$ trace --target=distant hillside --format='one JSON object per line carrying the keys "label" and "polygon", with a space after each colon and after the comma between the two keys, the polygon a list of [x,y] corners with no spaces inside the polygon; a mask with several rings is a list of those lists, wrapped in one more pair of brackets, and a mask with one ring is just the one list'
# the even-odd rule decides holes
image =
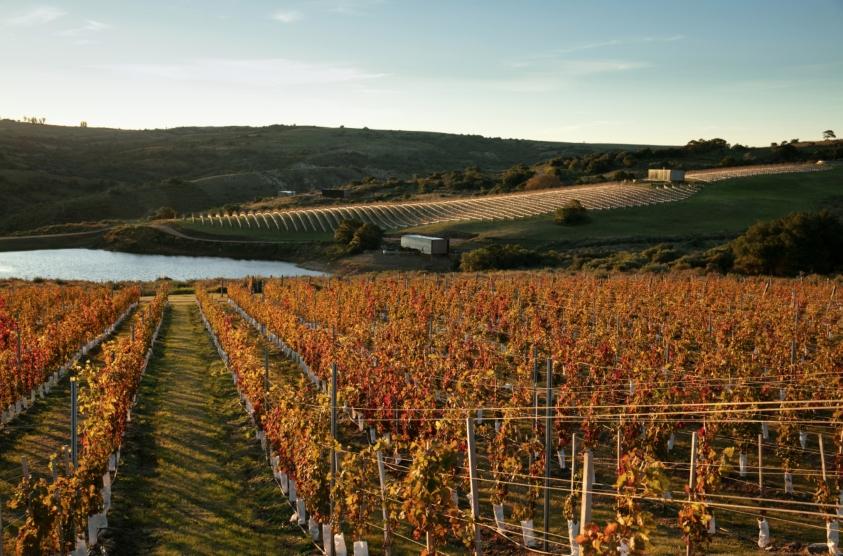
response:
{"label": "distant hillside", "polygon": [[170,207],[180,212],[198,211],[231,203],[244,203],[275,195],[281,188],[299,191],[335,186],[366,178],[398,179],[469,167],[495,172],[520,164],[534,164],[541,161],[605,151],[635,149],[644,146],[545,142],[438,133],[275,125],[266,127],[180,128],[165,130],[124,130],[36,125],[3,120],[0,128],[0,231],[26,230],[52,224],[109,219],[130,219],[146,217],[161,207]]}
{"label": "distant hillside", "polygon": [[385,179],[373,176],[351,181],[336,188],[342,190],[342,198],[327,198],[317,193],[275,197],[244,205],[231,204],[222,208],[226,211],[280,209],[345,204],[350,202],[427,201],[445,198],[539,190],[569,186],[642,179],[647,177],[649,168],[675,168],[690,171],[709,169],[720,172],[727,168],[747,169],[767,164],[798,163],[843,159],[843,141],[800,142],[795,141],[763,147],[748,147],[738,144],[731,144],[720,138],[692,140],[682,147],[639,148],[606,146],[605,150],[569,155],[556,156],[531,165],[523,162],[502,170],[474,167],[445,171],[403,179],[391,177]]}

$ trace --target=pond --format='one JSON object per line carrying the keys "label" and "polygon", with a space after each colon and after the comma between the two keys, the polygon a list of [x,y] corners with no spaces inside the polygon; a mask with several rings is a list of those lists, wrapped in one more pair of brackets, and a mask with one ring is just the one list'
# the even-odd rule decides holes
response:
{"label": "pond", "polygon": [[44,278],[69,280],[106,281],[149,281],[164,277],[176,280],[188,280],[218,278],[234,279],[249,276],[320,276],[321,272],[308,270],[286,262],[230,259],[217,257],[202,257],[143,255],[88,249],[57,249],[9,252],[0,252],[0,278],[19,278],[23,279]]}

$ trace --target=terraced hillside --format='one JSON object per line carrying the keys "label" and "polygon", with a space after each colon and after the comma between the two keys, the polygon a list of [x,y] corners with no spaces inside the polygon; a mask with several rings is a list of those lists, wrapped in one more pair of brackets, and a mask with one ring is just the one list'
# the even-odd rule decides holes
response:
{"label": "terraced hillside", "polygon": [[787,164],[705,170],[690,172],[686,175],[687,182],[682,184],[660,184],[617,182],[559,188],[539,191],[490,196],[416,202],[343,205],[302,209],[255,211],[228,214],[220,213],[204,214],[188,219],[205,225],[243,229],[263,229],[281,232],[331,232],[341,221],[353,219],[374,224],[386,230],[392,230],[450,221],[482,221],[509,220],[551,213],[571,200],[577,199],[590,210],[600,210],[650,205],[682,200],[696,193],[702,184],[736,177],[782,173],[815,171],[823,167],[809,164]]}

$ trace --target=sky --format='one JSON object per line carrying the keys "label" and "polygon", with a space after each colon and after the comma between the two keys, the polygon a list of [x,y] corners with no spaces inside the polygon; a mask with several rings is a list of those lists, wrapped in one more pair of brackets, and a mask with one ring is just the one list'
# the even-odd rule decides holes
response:
{"label": "sky", "polygon": [[684,145],[689,139],[718,137],[752,146],[793,139],[819,139],[829,127],[843,136],[843,0],[664,0],[474,0],[239,0],[86,0],[41,2],[0,0],[0,117],[42,116],[50,123],[144,129],[193,125],[250,125],[289,124],[435,131],[558,141]]}

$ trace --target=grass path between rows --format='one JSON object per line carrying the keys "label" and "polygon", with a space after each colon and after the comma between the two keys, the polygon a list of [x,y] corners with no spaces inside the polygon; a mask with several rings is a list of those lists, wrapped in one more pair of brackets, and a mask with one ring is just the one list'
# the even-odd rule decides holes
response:
{"label": "grass path between rows", "polygon": [[253,440],[254,431],[238,400],[236,391],[202,324],[194,296],[171,296],[171,306],[165,318],[159,342],[142,383],[122,452],[123,458],[113,492],[113,504],[104,543],[110,553],[123,555],[144,554],[308,554],[311,547],[298,528],[288,524],[292,512],[273,480],[259,444]]}

